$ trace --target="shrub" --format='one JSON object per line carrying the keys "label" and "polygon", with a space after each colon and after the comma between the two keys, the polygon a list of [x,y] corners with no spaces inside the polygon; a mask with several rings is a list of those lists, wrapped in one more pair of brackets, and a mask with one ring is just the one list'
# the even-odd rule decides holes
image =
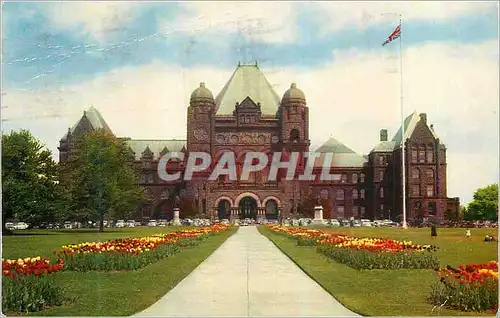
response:
{"label": "shrub", "polygon": [[375,252],[359,249],[359,250],[350,248],[336,247],[326,244],[322,244],[317,247],[317,251],[336,261],[357,269],[434,269],[439,267],[439,261],[435,256],[428,252],[401,251],[391,252]]}

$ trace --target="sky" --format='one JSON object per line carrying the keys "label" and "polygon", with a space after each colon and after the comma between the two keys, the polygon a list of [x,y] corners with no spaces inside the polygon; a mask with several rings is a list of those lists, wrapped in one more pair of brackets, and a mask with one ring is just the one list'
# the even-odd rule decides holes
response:
{"label": "sky", "polygon": [[[313,149],[332,136],[364,156],[379,142],[379,129],[388,129],[390,139],[397,132],[401,118],[401,77],[403,85],[403,107],[405,116],[415,111],[424,113],[447,148],[448,197],[460,197],[462,205],[468,203],[477,188],[499,181],[499,99],[498,4],[494,2],[409,2],[88,2],[5,2],[2,7],[2,132],[27,128],[50,149],[57,161],[59,140],[90,106],[96,107],[116,135],[142,139],[184,139],[186,135],[186,114],[191,92],[203,81],[216,96],[239,63],[257,63],[280,97],[294,83],[305,92],[310,114],[310,137]],[[399,22],[399,13],[403,18],[401,43],[403,67],[401,71],[399,39],[386,46],[381,45]]]}

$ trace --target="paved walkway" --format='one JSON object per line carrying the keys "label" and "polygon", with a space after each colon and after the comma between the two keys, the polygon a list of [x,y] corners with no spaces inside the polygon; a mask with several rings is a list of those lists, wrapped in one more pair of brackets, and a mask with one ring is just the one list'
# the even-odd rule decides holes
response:
{"label": "paved walkway", "polygon": [[298,267],[269,240],[260,234],[254,226],[242,227],[189,275],[156,303],[135,316],[274,316],[359,316],[344,307]]}

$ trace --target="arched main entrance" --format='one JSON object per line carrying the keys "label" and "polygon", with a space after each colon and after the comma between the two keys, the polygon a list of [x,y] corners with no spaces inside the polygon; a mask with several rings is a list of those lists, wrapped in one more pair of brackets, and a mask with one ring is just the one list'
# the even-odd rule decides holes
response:
{"label": "arched main entrance", "polygon": [[242,198],[239,203],[240,217],[242,219],[250,218],[252,219],[256,219],[257,217],[257,208],[258,206],[257,202],[254,198],[250,196],[245,196],[247,197]]}
{"label": "arched main entrance", "polygon": [[220,220],[224,219],[228,219],[230,218],[231,210],[231,203],[227,200],[224,199],[220,200],[217,207],[218,215],[218,219]]}
{"label": "arched main entrance", "polygon": [[270,199],[266,202],[265,209],[265,218],[269,220],[277,220],[279,217],[279,212],[277,203],[274,199]]}

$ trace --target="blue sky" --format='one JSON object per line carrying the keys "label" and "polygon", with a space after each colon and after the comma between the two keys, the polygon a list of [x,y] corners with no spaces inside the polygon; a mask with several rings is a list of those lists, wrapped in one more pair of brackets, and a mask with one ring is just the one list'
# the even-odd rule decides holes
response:
{"label": "blue sky", "polygon": [[[397,24],[397,17],[389,18],[385,21],[369,28],[361,29],[351,26],[324,34],[314,32],[329,20],[328,13],[306,4],[294,4],[301,11],[296,18],[299,29],[297,38],[291,43],[264,43],[257,40],[241,40],[241,34],[235,33],[218,34],[209,30],[192,34],[175,33],[163,36],[158,23],[185,11],[178,3],[156,3],[142,4],[130,13],[130,22],[112,31],[106,42],[98,42],[87,32],[80,33],[82,26],[77,24],[66,28],[53,28],[49,11],[54,3],[5,3],[4,8],[4,86],[11,88],[29,88],[44,84],[32,78],[50,71],[50,78],[58,81],[77,82],[118,67],[145,64],[158,60],[188,66],[201,66],[205,65],[227,67],[235,65],[238,60],[245,59],[245,55],[237,52],[237,46],[247,45],[253,47],[253,52],[247,55],[248,60],[254,59],[271,61],[277,67],[299,66],[303,68],[317,67],[332,60],[332,50],[358,49],[363,50],[379,49],[381,43]],[[404,47],[418,46],[426,42],[440,42],[473,43],[498,38],[497,24],[498,20],[497,11],[493,8],[475,14],[458,16],[445,20],[416,20],[404,25]],[[133,44],[134,39],[156,34],[158,35]],[[122,47],[112,49],[115,43],[122,43]],[[33,61],[19,61],[26,58],[37,58]],[[396,45],[387,49],[398,49]]]}
{"label": "blue sky", "polygon": [[226,1],[218,3],[202,2],[165,3],[119,2],[26,3],[8,2],[3,4],[2,127],[3,131],[28,128],[52,150],[56,159],[59,139],[91,104],[98,108],[116,134],[139,138],[185,138],[185,110],[190,92],[203,80],[215,96],[228,79],[239,61],[247,62],[258,60],[261,68],[280,96],[295,81],[305,92],[310,110],[310,133],[312,145],[319,145],[330,136],[334,136],[359,153],[366,154],[377,144],[379,129],[388,128],[391,136],[397,130],[400,117],[399,105],[398,42],[381,48],[382,43],[398,24],[397,11],[403,15],[403,28],[405,113],[425,112],[448,147],[448,193],[469,202],[475,188],[498,180],[498,7],[496,3],[460,2],[283,2],[235,3]]}

